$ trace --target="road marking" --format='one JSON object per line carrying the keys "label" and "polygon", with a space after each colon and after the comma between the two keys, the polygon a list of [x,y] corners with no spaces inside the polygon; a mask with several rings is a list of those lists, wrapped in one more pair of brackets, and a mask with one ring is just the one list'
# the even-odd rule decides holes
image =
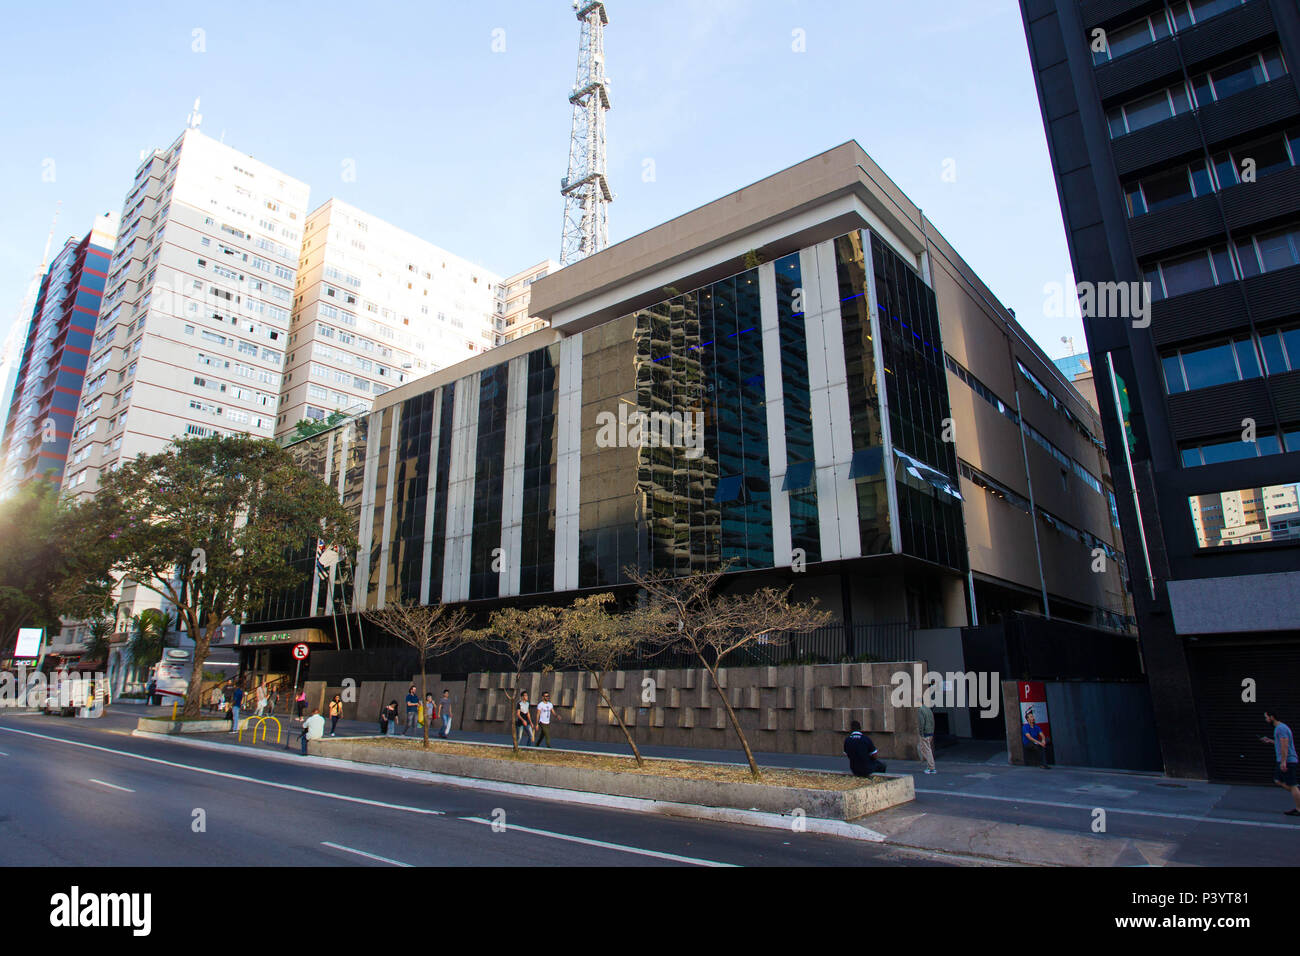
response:
{"label": "road marking", "polygon": [[89,782],[94,783],[124,792],[132,793],[137,792],[131,789],[123,787],[94,778],[89,778]]}
{"label": "road marking", "polygon": [[[700,866],[713,867],[731,867],[736,865],[731,864],[634,847],[512,824],[506,824],[506,831],[516,831],[596,847]],[[485,818],[466,816],[459,819],[480,824],[492,825],[496,822]]]}
{"label": "road marking", "polygon": [[359,850],[330,842],[322,841],[322,845],[341,851],[354,854],[365,858],[399,867],[408,868],[412,868],[411,864],[405,863]]}
{"label": "road marking", "polygon": [[[1199,823],[1293,830],[1300,829],[1296,824],[1274,823],[1155,811],[1112,807],[1106,807],[1108,814],[1120,814],[1182,820]],[[916,788],[915,792],[919,794],[945,796],[1069,809],[1083,810],[1090,813],[1098,807],[1091,804],[1079,804],[1003,796],[972,794],[959,792]]]}
{"label": "road marking", "polygon": [[289,791],[382,808],[427,815],[445,815],[444,811],[389,803],[341,794],[327,792],[305,787],[264,780],[243,775],[184,764],[96,745],[8,727],[0,726],[0,731],[43,739],[147,762],[208,775],[246,782]]}

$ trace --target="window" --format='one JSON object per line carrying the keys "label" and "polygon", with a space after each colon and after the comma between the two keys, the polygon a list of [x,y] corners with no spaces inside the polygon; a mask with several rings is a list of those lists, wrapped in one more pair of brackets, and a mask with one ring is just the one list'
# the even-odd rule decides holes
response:
{"label": "window", "polygon": [[1167,12],[1163,10],[1124,26],[1106,31],[1104,48],[1100,50],[1093,49],[1093,60],[1095,65],[1104,63],[1151,44],[1171,34]]}
{"label": "window", "polygon": [[1300,324],[1260,334],[1260,345],[1268,374],[1277,374],[1290,370],[1300,370]]}
{"label": "window", "polygon": [[1193,85],[1198,105],[1204,105],[1244,91],[1284,75],[1286,71],[1277,47],[1244,58],[1194,77]]}
{"label": "window", "polygon": [[1126,186],[1125,192],[1129,216],[1133,217],[1174,205],[1211,193],[1214,189],[1205,161],[1197,161],[1189,165],[1180,166],[1175,169],[1151,175]]}
{"label": "window", "polygon": [[1219,188],[1226,188],[1246,180],[1247,172],[1257,178],[1294,166],[1300,143],[1300,130],[1290,130],[1217,152],[1213,157],[1213,165]]}
{"label": "window", "polygon": [[1151,298],[1155,301],[1233,281],[1237,277],[1226,245],[1220,245],[1159,261],[1144,267],[1144,279],[1151,284]]}
{"label": "window", "polygon": [[[1180,449],[1183,467],[1192,467],[1283,453],[1282,443],[1276,433],[1257,434],[1257,440],[1252,442],[1243,441],[1239,435],[1224,440],[1181,444]],[[1300,450],[1299,446],[1289,450]]]}
{"label": "window", "polygon": [[1186,85],[1180,84],[1139,98],[1108,110],[1107,116],[1110,133],[1112,139],[1158,123],[1191,110],[1193,106]]}
{"label": "window", "polygon": [[1300,262],[1300,227],[1291,226],[1256,235],[1237,242],[1237,254],[1243,277],[1250,277],[1261,273],[1287,268]]}

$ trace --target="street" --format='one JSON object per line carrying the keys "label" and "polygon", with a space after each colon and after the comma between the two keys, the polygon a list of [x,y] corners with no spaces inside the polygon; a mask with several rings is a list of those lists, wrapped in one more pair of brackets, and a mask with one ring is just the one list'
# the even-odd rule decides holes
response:
{"label": "street", "polygon": [[96,729],[71,720],[13,717],[0,722],[0,864],[72,866],[308,866],[343,865],[452,866],[516,865],[863,866],[940,863],[942,857],[865,842],[810,834],[651,816],[327,769],[260,758],[247,753],[203,750]]}

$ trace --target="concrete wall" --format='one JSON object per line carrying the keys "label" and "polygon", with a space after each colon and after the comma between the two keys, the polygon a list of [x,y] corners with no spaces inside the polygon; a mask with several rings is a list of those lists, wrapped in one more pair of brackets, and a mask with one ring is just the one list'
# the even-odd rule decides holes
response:
{"label": "concrete wall", "polygon": [[[916,713],[910,708],[893,708],[888,702],[892,674],[912,666],[909,662],[771,667],[725,668],[719,671],[720,680],[753,750],[766,752],[840,754],[851,719],[859,719],[884,758],[915,759]],[[618,671],[606,676],[606,690],[640,745],[735,749],[740,747],[707,671],[702,669]],[[590,676],[574,672],[524,673],[519,682],[535,703],[546,690],[558,708],[557,736],[569,739],[624,743],[624,738],[610,710],[603,704]],[[464,729],[505,735],[510,703],[504,689],[513,686],[513,674],[470,674],[461,716]]]}

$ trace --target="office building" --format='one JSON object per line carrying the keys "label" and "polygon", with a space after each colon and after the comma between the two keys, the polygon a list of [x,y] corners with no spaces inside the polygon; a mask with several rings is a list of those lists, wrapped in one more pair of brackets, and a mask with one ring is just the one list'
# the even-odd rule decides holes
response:
{"label": "office building", "polygon": [[1030,54],[1076,278],[1130,562],[1143,651],[1166,770],[1179,776],[1268,779],[1269,751],[1249,742],[1263,724],[1260,701],[1291,714],[1300,712],[1300,552],[1291,517],[1300,471],[1300,104],[1294,70],[1300,62],[1300,9],[1290,0],[1020,0]]}
{"label": "office building", "polygon": [[34,309],[23,335],[15,340],[20,350],[13,391],[0,444],[0,497],[39,478],[59,487],[67,462],[76,414],[119,222],[115,213],[98,216],[84,237],[68,239],[41,279]]}
{"label": "office building", "polygon": [[586,258],[532,284],[530,311],[550,326],[383,394],[371,411],[288,447],[300,461],[330,484],[357,518],[359,551],[324,580],[314,573],[314,542],[301,554],[302,585],[274,598],[245,632],[258,646],[255,670],[288,666],[287,647],[300,634],[336,633],[337,646],[349,647],[338,612],[400,601],[463,603],[478,611],[521,600],[554,601],[595,589],[627,590],[626,566],[683,574],[733,561],[729,586],[793,584],[796,598],[815,598],[846,626],[961,627],[1024,611],[1127,633],[1130,626],[1110,477],[1094,413],[970,268],[857,144],[852,141]]}

